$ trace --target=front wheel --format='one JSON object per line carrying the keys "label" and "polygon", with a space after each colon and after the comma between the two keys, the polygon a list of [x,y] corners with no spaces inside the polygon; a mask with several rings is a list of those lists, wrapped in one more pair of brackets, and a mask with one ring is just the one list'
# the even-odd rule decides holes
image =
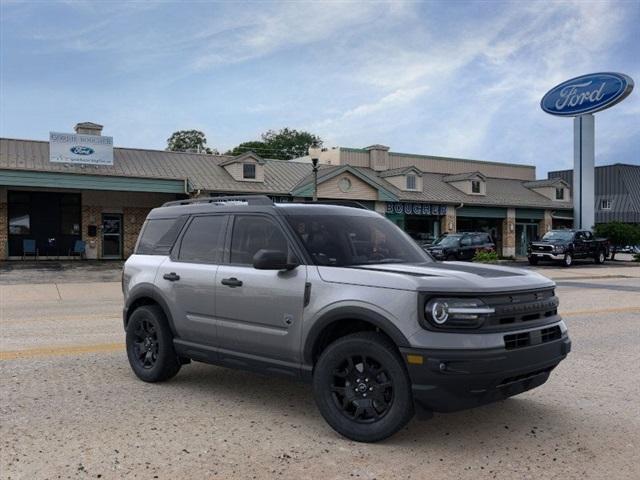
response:
{"label": "front wheel", "polygon": [[127,325],[126,336],[126,349],[130,365],[137,377],[146,382],[157,382],[167,380],[175,376],[182,367],[173,346],[173,338],[165,315],[161,308],[155,305],[146,305],[138,308],[132,313]]}
{"label": "front wheel", "polygon": [[391,341],[379,333],[369,332],[360,332],[340,338],[327,347],[322,353],[315,367],[313,381],[314,396],[318,407],[322,415],[332,428],[342,435],[352,440],[363,442],[375,442],[391,436],[407,424],[414,414],[414,408],[409,377],[401,358]]}
{"label": "front wheel", "polygon": [[606,258],[605,252],[604,251],[600,251],[596,254],[595,259],[595,263],[598,264],[602,264],[605,262]]}
{"label": "front wheel", "polygon": [[573,259],[572,254],[570,253],[566,253],[562,261],[563,266],[565,267],[569,267],[572,265]]}

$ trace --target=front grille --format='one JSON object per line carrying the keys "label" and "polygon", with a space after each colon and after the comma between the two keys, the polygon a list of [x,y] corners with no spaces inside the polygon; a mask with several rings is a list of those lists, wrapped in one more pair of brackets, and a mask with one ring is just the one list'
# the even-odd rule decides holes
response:
{"label": "front grille", "polygon": [[532,248],[532,250],[536,251],[547,252],[552,252],[553,250],[553,246],[551,245],[533,245]]}
{"label": "front grille", "polygon": [[504,337],[505,347],[507,350],[511,350],[549,342],[555,340],[560,339],[562,334],[560,327],[556,325],[555,326],[533,331],[506,335]]}
{"label": "front grille", "polygon": [[559,303],[553,289],[546,289],[537,291],[516,293],[482,297],[483,302],[495,309],[495,313],[490,316],[485,322],[483,326],[484,329],[499,329],[500,327],[511,326],[543,319],[557,315],[557,310]]}

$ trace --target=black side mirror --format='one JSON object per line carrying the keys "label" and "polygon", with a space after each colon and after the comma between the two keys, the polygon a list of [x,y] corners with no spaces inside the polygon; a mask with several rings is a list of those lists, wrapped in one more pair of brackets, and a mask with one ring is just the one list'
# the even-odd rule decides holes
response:
{"label": "black side mirror", "polygon": [[285,252],[278,250],[273,250],[261,249],[253,256],[253,265],[255,269],[266,270],[290,270],[294,269],[298,266],[297,262],[292,263],[287,261],[287,255]]}

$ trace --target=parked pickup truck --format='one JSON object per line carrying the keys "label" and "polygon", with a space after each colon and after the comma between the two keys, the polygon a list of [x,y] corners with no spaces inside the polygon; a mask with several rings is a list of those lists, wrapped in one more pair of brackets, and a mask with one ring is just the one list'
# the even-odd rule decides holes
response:
{"label": "parked pickup truck", "polygon": [[535,265],[542,260],[551,260],[560,262],[563,266],[568,267],[572,265],[574,259],[583,259],[592,258],[598,264],[603,264],[608,254],[608,240],[604,239],[595,239],[591,231],[581,230],[553,230],[546,233],[540,241],[530,243],[528,249],[528,259],[530,264]]}

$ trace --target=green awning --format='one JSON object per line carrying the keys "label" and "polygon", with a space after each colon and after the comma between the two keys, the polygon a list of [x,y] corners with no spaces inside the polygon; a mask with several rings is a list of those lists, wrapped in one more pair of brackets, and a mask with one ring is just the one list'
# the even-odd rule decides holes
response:
{"label": "green awning", "polygon": [[456,210],[456,216],[459,217],[484,218],[507,218],[507,208],[493,207],[467,206],[469,207],[461,207]]}

